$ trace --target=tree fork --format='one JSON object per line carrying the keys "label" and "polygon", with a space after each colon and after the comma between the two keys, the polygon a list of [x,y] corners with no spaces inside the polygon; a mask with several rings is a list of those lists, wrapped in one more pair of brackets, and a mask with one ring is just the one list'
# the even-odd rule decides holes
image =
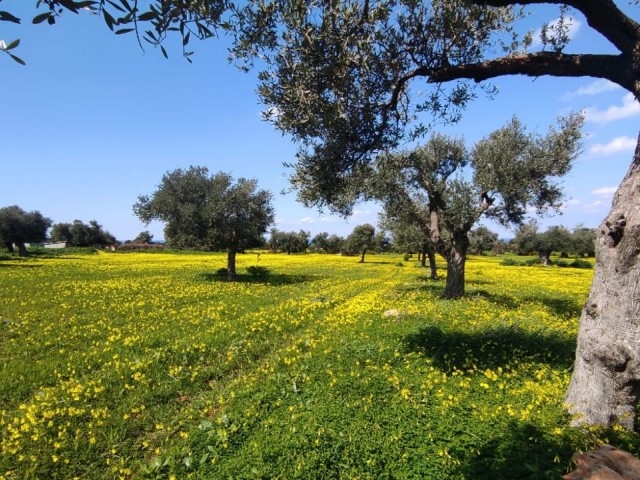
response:
{"label": "tree fork", "polygon": [[565,400],[570,412],[574,415],[573,424],[620,425],[631,430],[637,428],[637,410],[640,393],[640,211],[640,145],[638,145],[631,165],[615,195],[610,213],[599,227],[596,240],[596,269],[589,297],[582,310],[574,370]]}

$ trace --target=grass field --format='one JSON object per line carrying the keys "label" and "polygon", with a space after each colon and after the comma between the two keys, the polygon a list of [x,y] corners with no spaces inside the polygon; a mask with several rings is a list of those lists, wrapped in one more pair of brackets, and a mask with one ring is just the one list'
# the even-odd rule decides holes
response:
{"label": "grass field", "polygon": [[354,258],[324,255],[280,255],[247,253],[238,257],[240,273],[253,264],[269,268],[271,275],[262,279],[241,275],[240,282],[229,283],[213,274],[226,262],[223,254],[104,253],[0,261],[0,480],[149,478],[202,479],[331,479],[490,479],[557,478],[571,468],[570,455],[604,440],[638,455],[639,436],[615,430],[585,432],[570,428],[561,404],[571,371],[579,313],[588,291],[592,270],[501,265],[499,258],[471,257],[467,265],[467,298],[456,301],[440,300],[444,282],[426,280],[427,271],[399,256],[371,255],[363,265]]}

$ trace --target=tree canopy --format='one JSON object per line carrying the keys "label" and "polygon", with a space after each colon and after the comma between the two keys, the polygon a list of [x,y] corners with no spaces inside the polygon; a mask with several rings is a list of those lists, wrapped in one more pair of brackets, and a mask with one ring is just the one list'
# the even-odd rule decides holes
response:
{"label": "tree canopy", "polygon": [[55,242],[66,242],[76,247],[82,247],[100,245],[110,245],[116,242],[115,237],[106,230],[95,220],[91,220],[88,225],[79,220],[74,220],[74,223],[57,223],[52,226],[50,235],[50,239]]}
{"label": "tree canopy", "polygon": [[11,251],[13,251],[13,243],[18,247],[20,256],[27,256],[28,254],[25,243],[34,242],[41,242],[45,240],[47,231],[51,225],[51,219],[45,217],[38,211],[27,212],[18,206],[14,205],[9,207],[0,208],[0,241]]}
{"label": "tree canopy", "polygon": [[235,182],[230,174],[222,172],[210,175],[206,167],[192,167],[186,170],[178,169],[166,173],[156,191],[150,195],[141,195],[133,208],[136,215],[143,221],[159,220],[165,223],[165,239],[170,246],[183,248],[190,247],[205,247],[211,249],[227,249],[228,253],[227,271],[230,279],[236,279],[235,262],[236,253],[244,249],[262,245],[264,240],[262,236],[274,219],[274,212],[271,202],[272,194],[266,190],[257,190],[257,180],[240,178]]}

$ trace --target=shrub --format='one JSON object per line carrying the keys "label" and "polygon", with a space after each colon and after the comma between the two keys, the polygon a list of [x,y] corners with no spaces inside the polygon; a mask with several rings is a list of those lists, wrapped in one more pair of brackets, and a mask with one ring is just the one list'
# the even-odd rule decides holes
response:
{"label": "shrub", "polygon": [[262,278],[268,276],[269,272],[269,269],[265,267],[261,266],[251,266],[247,267],[247,272],[251,275],[255,277],[259,277]]}
{"label": "shrub", "polygon": [[588,269],[592,269],[593,267],[592,263],[588,261],[580,259],[575,259],[574,261],[569,264],[569,266],[573,268]]}

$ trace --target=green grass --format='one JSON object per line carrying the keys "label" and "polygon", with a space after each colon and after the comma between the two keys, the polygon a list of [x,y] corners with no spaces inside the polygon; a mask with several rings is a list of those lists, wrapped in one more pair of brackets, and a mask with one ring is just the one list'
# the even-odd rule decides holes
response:
{"label": "green grass", "polygon": [[215,274],[227,262],[224,254],[149,253],[78,255],[1,261],[0,276],[0,479],[221,478],[364,478],[477,479],[556,478],[569,470],[571,454],[604,440],[637,454],[640,450],[638,435],[617,431],[582,431],[571,428],[561,402],[572,365],[578,317],[593,271],[576,269],[539,269],[500,265],[500,258],[472,257],[468,263],[468,297],[457,301],[440,300],[444,282],[428,280],[424,270],[398,256],[370,255],[364,265],[355,259],[328,255],[239,255],[240,282],[231,283]]}

